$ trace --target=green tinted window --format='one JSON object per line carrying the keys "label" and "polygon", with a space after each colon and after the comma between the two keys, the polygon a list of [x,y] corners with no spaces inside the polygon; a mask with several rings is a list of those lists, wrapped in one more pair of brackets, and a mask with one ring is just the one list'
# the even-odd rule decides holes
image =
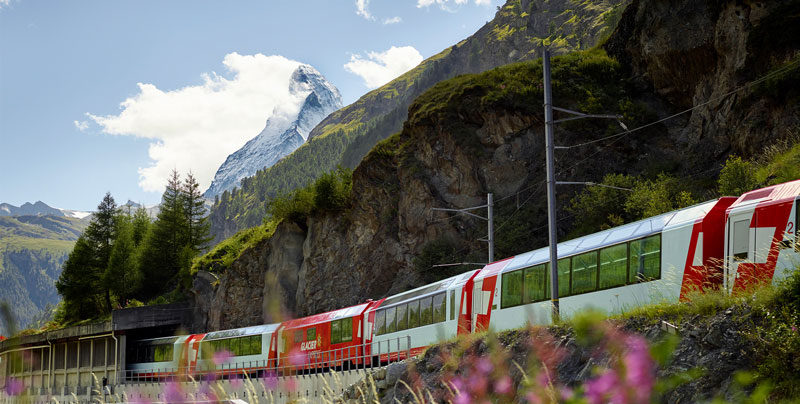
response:
{"label": "green tinted window", "polygon": [[306,341],[309,341],[316,340],[316,328],[314,327],[310,328],[309,328],[306,333]]}
{"label": "green tinted window", "polygon": [[584,293],[596,290],[597,274],[597,251],[576,255],[572,259],[572,294]]}
{"label": "green tinted window", "polygon": [[528,303],[545,300],[549,298],[549,274],[547,271],[547,265],[541,264],[536,266],[524,269],[524,278],[523,282],[524,288],[523,302]]}
{"label": "green tinted window", "polygon": [[386,333],[385,310],[380,310],[376,312],[375,319],[375,324],[374,329],[376,330],[375,333],[377,335],[385,334]]}
{"label": "green tinted window", "polygon": [[341,337],[340,342],[345,342],[352,341],[353,329],[353,317],[339,320],[341,324],[340,329],[341,327]]}
{"label": "green tinted window", "polygon": [[630,242],[630,258],[629,263],[630,267],[629,278],[630,282],[651,280],[660,278],[660,235],[657,235]]}
{"label": "green tinted window", "polygon": [[414,328],[419,326],[419,300],[415,300],[415,301],[408,303],[409,321],[408,328]]}
{"label": "green tinted window", "polygon": [[420,300],[420,325],[423,326],[431,324],[433,320],[432,301],[432,297],[427,297]]}
{"label": "green tinted window", "polygon": [[299,343],[303,341],[303,330],[296,330],[294,334],[294,341],[295,343]]}
{"label": "green tinted window", "polygon": [[570,275],[571,273],[570,268],[571,262],[570,258],[564,258],[557,261],[558,276],[558,280],[559,298],[569,296],[570,286]]}
{"label": "green tinted window", "polygon": [[433,318],[433,323],[444,322],[446,319],[446,306],[445,293],[441,293],[433,296],[433,311],[434,309]]}
{"label": "green tinted window", "polygon": [[399,332],[408,328],[408,321],[407,304],[401,304],[396,307],[397,329]]}
{"label": "green tinted window", "polygon": [[623,285],[626,283],[628,270],[627,269],[627,243],[605,248],[600,250],[599,280],[600,284],[598,288],[603,289]]}
{"label": "green tinted window", "polygon": [[333,321],[331,324],[331,344],[336,343],[340,340],[341,336],[341,330],[340,323],[337,321]]}
{"label": "green tinted window", "polygon": [[250,352],[251,355],[260,355],[262,352],[262,339],[261,335],[255,335],[250,337],[250,343],[251,347]]}
{"label": "green tinted window", "polygon": [[386,310],[386,314],[387,320],[386,319],[387,327],[387,333],[392,333],[397,331],[396,322],[396,317],[395,315],[396,311],[394,307],[393,307]]}
{"label": "green tinted window", "polygon": [[522,274],[523,276],[522,270],[515,271],[502,274],[501,299],[501,307],[503,308],[510,307],[522,304]]}
{"label": "green tinted window", "polygon": [[456,291],[454,290],[449,292],[450,294],[450,320],[454,320],[455,318],[455,299]]}

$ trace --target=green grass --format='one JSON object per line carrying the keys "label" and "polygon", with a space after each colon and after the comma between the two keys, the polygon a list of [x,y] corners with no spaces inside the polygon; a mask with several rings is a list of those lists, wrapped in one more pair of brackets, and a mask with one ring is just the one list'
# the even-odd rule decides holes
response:
{"label": "green grass", "polygon": [[269,222],[262,225],[244,230],[218,244],[210,251],[194,261],[191,272],[193,274],[202,269],[211,272],[220,272],[225,270],[236,260],[240,257],[243,252],[251,248],[272,236],[277,226],[274,222]]}

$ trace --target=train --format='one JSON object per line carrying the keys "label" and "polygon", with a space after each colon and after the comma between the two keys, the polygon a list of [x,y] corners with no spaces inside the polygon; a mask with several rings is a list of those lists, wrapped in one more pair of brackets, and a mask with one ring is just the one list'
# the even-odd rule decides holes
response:
{"label": "train", "polygon": [[[373,366],[417,355],[432,344],[461,335],[489,330],[508,330],[532,324],[550,325],[552,312],[548,248],[542,248],[490,263],[480,268],[378,300],[278,323],[198,334],[132,341],[127,349],[126,379],[159,380],[183,374],[249,375],[253,377],[300,372]],[[751,191],[736,197],[723,197],[558,244],[558,292],[561,314],[568,317],[591,306],[607,312],[621,312],[644,304],[685,301],[694,290],[722,289],[733,294],[765,282],[777,283],[788,277],[800,263],[800,238],[796,229],[800,219],[800,180]]]}

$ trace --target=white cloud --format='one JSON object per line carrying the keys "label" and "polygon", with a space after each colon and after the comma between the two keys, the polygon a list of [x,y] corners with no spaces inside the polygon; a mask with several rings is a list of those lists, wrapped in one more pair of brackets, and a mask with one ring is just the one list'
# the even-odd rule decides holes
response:
{"label": "white cloud", "polygon": [[75,127],[80,131],[83,131],[89,128],[89,122],[84,120],[83,121],[79,121],[75,120],[74,123]]}
{"label": "white cloud", "polygon": [[[451,4],[460,5],[466,4],[470,2],[470,0],[417,0],[417,7],[420,8],[424,7],[428,7],[435,4],[439,6],[441,9],[449,11],[454,11],[450,6]],[[474,0],[475,5],[481,5],[486,6],[491,4],[491,0]]]}
{"label": "white cloud", "polygon": [[167,177],[173,168],[182,173],[193,171],[202,189],[209,185],[216,171],[228,155],[237,150],[262,130],[267,119],[275,108],[298,108],[305,94],[291,94],[288,85],[291,75],[300,63],[280,56],[246,55],[232,53],[225,56],[223,63],[233,78],[224,77],[213,73],[203,75],[203,84],[164,91],[151,84],[138,83],[139,93],[121,103],[121,112],[116,115],[99,116],[86,114],[108,134],[133,136],[153,140],[149,148],[150,166],[139,169],[140,187],[146,191],[163,191]]}
{"label": "white cloud", "polygon": [[357,54],[351,56],[351,60],[343,66],[346,70],[359,76],[364,80],[367,87],[372,88],[376,88],[390,81],[405,72],[418,65],[423,59],[422,55],[412,46],[398,47],[393,46],[385,52],[368,52],[366,58],[362,58],[362,56]]}
{"label": "white cloud", "polygon": [[402,18],[398,16],[394,16],[396,17],[386,18],[383,21],[383,25],[397,24],[398,23],[402,22]]}
{"label": "white cloud", "polygon": [[371,0],[356,0],[357,15],[364,17],[366,19],[370,20],[374,20],[374,16],[372,16],[368,9],[369,1]]}
{"label": "white cloud", "polygon": [[9,5],[11,1],[12,0],[0,0],[0,9],[2,9],[4,7]]}

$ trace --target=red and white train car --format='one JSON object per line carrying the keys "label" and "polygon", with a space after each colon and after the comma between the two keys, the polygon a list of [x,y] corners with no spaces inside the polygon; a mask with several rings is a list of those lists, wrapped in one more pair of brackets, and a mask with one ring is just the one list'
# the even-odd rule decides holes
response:
{"label": "red and white train car", "polygon": [[[592,307],[611,312],[619,312],[627,308],[660,301],[677,301],[691,289],[719,285],[722,281],[720,272],[713,262],[721,262],[723,250],[723,238],[708,236],[724,226],[725,209],[733,203],[734,197],[715,200],[558,244],[559,302],[562,315],[567,317],[581,310]],[[547,324],[551,322],[549,248],[542,248],[487,266],[475,278],[474,300],[480,304],[473,327],[473,332],[491,328],[497,330],[510,329],[532,324]]]}
{"label": "red and white train car", "polygon": [[[263,369],[317,369],[362,366],[412,357],[432,344],[461,334],[489,329],[502,330],[551,322],[549,248],[542,248],[489,264],[478,270],[474,270],[380,300],[276,324],[185,336],[133,342],[129,370],[153,379],[170,373],[170,368],[211,369],[210,352],[225,350],[233,354],[231,369],[258,374]],[[724,287],[730,292],[743,291],[756,282],[779,282],[800,264],[800,240],[797,229],[800,218],[800,180],[745,193],[739,197],[725,197],[558,244],[559,300],[562,314],[567,317],[590,306],[614,313],[649,303],[678,301],[687,298],[689,291]]]}
{"label": "red and white train car", "polygon": [[800,239],[798,235],[797,227],[800,222],[800,210],[798,206],[800,199],[800,181],[794,181],[744,193],[727,209],[724,234],[725,246],[725,269],[724,286],[730,293],[745,290],[754,283],[778,282],[785,278],[791,270],[800,265]]}
{"label": "red and white train car", "polygon": [[322,368],[349,367],[362,365],[365,357],[366,343],[364,336],[364,312],[376,303],[369,300],[367,303],[296,319],[283,322],[279,330],[278,350],[279,366],[286,368],[295,368],[301,370],[313,370]]}
{"label": "red and white train car", "polygon": [[470,296],[469,291],[472,279],[479,271],[473,270],[450,278],[389,297],[378,302],[365,313],[371,333],[370,338],[370,351],[376,363],[402,359],[409,355],[413,356],[418,354],[426,347],[438,341],[450,338],[469,331],[470,305]]}

